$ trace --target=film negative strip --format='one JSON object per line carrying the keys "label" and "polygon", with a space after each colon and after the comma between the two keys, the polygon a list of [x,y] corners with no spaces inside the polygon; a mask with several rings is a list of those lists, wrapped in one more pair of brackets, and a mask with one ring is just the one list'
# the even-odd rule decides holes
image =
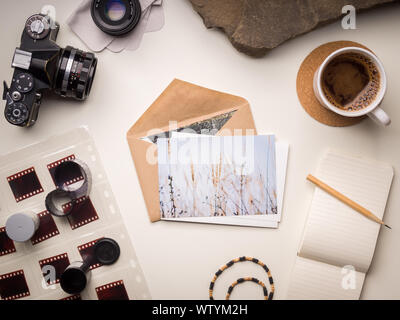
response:
{"label": "film negative strip", "polygon": [[[215,284],[215,283],[219,276],[227,269],[233,266],[235,263],[248,261],[256,264],[262,267],[267,274],[270,286],[271,289],[269,294],[268,295],[268,300],[272,300],[274,294],[275,288],[273,280],[271,273],[269,269],[264,263],[259,260],[255,258],[243,256],[244,257],[237,258],[230,261],[219,269],[215,274],[212,280],[211,281],[209,288],[209,299],[214,301],[213,292]],[[240,278],[243,279],[254,279],[252,278]],[[229,291],[230,287],[228,290],[228,294],[230,295]],[[236,287],[237,284],[234,283]],[[232,288],[231,292],[234,289]],[[247,280],[245,281],[249,281],[251,280]],[[241,282],[243,282],[242,279]],[[232,287],[233,283],[231,286]]]}
{"label": "film negative strip", "polygon": [[[83,196],[75,201],[71,213],[67,217],[69,222],[72,229],[76,229],[94,221],[99,219],[96,211],[89,197]],[[66,212],[71,209],[72,202],[63,205],[63,210]]]}
{"label": "film negative strip", "polygon": [[30,293],[23,270],[20,270],[5,274],[0,275],[0,295],[1,299],[6,300],[13,300],[28,296],[30,295]]}
{"label": "film negative strip", "polygon": [[[59,189],[56,189],[47,194],[47,195],[45,199],[45,206],[48,212],[54,216],[59,217],[65,217],[71,214],[73,207],[75,206],[76,200],[70,192]],[[58,202],[62,199],[67,199],[67,197],[70,201],[70,204],[67,206],[65,206],[60,209],[56,202]]]}
{"label": "film negative strip", "polygon": [[7,236],[6,232],[5,227],[1,227],[0,230],[0,256],[2,256],[10,254],[16,252],[16,249],[13,241]]}
{"label": "film negative strip", "polygon": [[[80,198],[89,196],[91,188],[92,180],[91,173],[89,168],[83,161],[76,159],[74,160],[66,160],[54,167],[53,178],[57,188],[51,192],[47,194],[45,201],[46,209],[53,215],[59,217],[65,217],[71,214],[76,204],[81,202]],[[83,178],[81,184],[73,187],[66,184],[65,181],[74,181],[72,180],[67,180],[71,178],[70,172],[75,171],[79,171]],[[58,199],[62,199],[63,198],[69,198],[69,205],[65,206],[61,211],[56,204]]]}
{"label": "film negative strip", "polygon": [[[67,253],[64,253],[59,255],[44,259],[39,261],[39,264],[42,271],[44,266],[50,266],[54,267],[55,274],[53,279],[51,279],[51,275],[49,276],[47,269],[44,273],[43,271],[43,276],[45,279],[47,284],[50,285],[54,284],[59,283],[61,275],[64,271],[70,264],[70,262]],[[49,277],[48,279],[45,278]]]}
{"label": "film negative strip", "polygon": [[268,291],[265,285],[265,284],[256,278],[251,277],[247,277],[245,278],[240,278],[233,283],[231,285],[228,289],[227,295],[226,296],[226,300],[229,300],[232,292],[235,287],[240,284],[246,282],[253,282],[259,285],[263,288],[264,300],[269,300]]}
{"label": "film negative strip", "polygon": [[120,280],[98,287],[95,289],[99,300],[129,300],[129,299],[123,280]]}
{"label": "film negative strip", "polygon": [[104,239],[102,238],[104,237],[100,238],[82,245],[78,246],[78,250],[81,256],[83,261],[88,262],[90,267],[88,268],[91,270],[95,269],[103,265],[95,258],[95,256],[94,247],[97,241],[101,239]]}
{"label": "film negative strip", "polygon": [[[67,160],[61,163],[54,168],[53,179],[56,185],[57,189],[65,191],[71,194],[72,199],[77,199],[84,196],[88,196],[90,192],[92,183],[92,177],[91,172],[87,164],[82,161],[78,159],[72,160]],[[77,179],[70,180],[73,173],[77,174],[78,170],[82,178],[82,183],[78,186],[73,187],[64,182],[68,181],[71,182]]]}
{"label": "film negative strip", "polygon": [[38,177],[35,171],[34,166],[25,170],[19,172],[8,177],[7,176],[7,180],[15,198],[16,202],[19,202],[23,200],[27,199],[40,193],[44,191],[42,187]]}
{"label": "film negative strip", "polygon": [[80,300],[82,300],[81,296],[79,295],[81,294],[75,294],[77,295],[72,295],[61,299],[59,300],[65,301]]}
{"label": "film negative strip", "polygon": [[32,244],[35,245],[60,234],[60,233],[54,220],[51,214],[46,210],[38,214],[39,220],[40,220],[39,227],[35,234],[34,235],[31,239]]}
{"label": "film negative strip", "polygon": [[[61,178],[63,180],[63,184],[67,185],[71,185],[72,184],[83,180],[84,178],[79,168],[75,166],[71,166],[68,170],[63,170],[63,174]],[[47,167],[51,176],[56,187],[58,187],[55,177],[56,166],[57,167],[64,162],[75,160],[76,159],[74,154],[71,155],[57,161],[51,163],[47,165]]]}

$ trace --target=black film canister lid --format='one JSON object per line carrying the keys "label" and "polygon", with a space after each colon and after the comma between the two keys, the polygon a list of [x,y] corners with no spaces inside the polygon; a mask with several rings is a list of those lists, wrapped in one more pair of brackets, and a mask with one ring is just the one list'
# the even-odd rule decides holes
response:
{"label": "black film canister lid", "polygon": [[98,261],[99,262],[104,265],[109,265],[113,264],[119,259],[120,253],[120,248],[118,244],[115,240],[108,238],[105,238],[98,240],[95,245],[94,250],[95,257]]}

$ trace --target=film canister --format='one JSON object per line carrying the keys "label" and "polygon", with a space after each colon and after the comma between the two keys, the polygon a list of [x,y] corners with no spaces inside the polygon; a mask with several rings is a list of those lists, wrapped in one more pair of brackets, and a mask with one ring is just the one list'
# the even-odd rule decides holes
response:
{"label": "film canister", "polygon": [[6,233],[8,237],[14,241],[19,242],[24,242],[30,240],[33,236],[39,227],[40,221],[38,216],[34,213],[28,212],[18,213],[12,215],[7,219],[6,226]]}
{"label": "film canister", "polygon": [[120,255],[120,248],[118,244],[115,240],[108,238],[104,238],[97,241],[94,247],[94,254],[97,261],[104,265],[110,265],[115,263],[118,259]]}
{"label": "film canister", "polygon": [[90,280],[91,276],[91,272],[89,268],[89,264],[81,261],[77,261],[70,264],[65,270],[62,274],[60,278],[60,283],[62,290],[69,294],[77,294],[83,291]]}

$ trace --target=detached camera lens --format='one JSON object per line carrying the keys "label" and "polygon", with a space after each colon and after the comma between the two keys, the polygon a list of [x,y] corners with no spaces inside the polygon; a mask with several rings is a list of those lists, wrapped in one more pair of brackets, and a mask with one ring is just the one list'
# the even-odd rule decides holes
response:
{"label": "detached camera lens", "polygon": [[55,88],[56,92],[62,96],[67,97],[71,97],[80,100],[84,100],[90,93],[91,88],[97,65],[97,59],[92,53],[86,52],[67,46],[63,51],[59,63],[56,77]]}
{"label": "detached camera lens", "polygon": [[109,0],[106,2],[105,9],[105,14],[110,20],[114,21],[118,21],[122,19],[125,15],[127,9],[123,1],[119,0]]}
{"label": "detached camera lens", "polygon": [[91,8],[91,14],[93,20],[99,29],[108,34],[114,36],[121,36],[131,31],[139,22],[141,15],[141,6],[139,0],[93,0]]}

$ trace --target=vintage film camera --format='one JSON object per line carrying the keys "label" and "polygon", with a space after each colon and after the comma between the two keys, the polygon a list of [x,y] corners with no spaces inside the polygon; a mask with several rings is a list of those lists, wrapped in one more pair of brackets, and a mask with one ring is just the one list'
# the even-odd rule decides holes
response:
{"label": "vintage film camera", "polygon": [[6,100],[5,115],[7,121],[14,125],[25,127],[33,126],[37,119],[43,91],[50,90],[63,97],[70,97],[84,101],[90,92],[97,65],[97,59],[94,54],[70,47],[62,48],[55,43],[60,26],[48,16],[43,14],[35,14],[27,19],[21,39],[21,45],[15,51],[11,67],[15,68],[10,89],[4,80],[3,100]]}

